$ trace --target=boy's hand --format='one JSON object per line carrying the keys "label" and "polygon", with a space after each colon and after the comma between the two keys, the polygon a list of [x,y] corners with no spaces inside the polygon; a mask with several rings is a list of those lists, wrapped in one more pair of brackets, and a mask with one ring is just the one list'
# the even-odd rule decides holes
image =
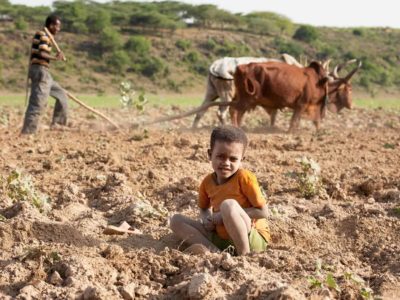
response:
{"label": "boy's hand", "polygon": [[207,216],[209,217],[205,218],[202,220],[204,228],[208,231],[212,231],[215,230],[215,226],[212,221],[211,218],[213,216]]}
{"label": "boy's hand", "polygon": [[218,213],[213,213],[210,217],[213,224],[216,225],[222,225],[223,223],[223,221],[221,213],[217,212]]}

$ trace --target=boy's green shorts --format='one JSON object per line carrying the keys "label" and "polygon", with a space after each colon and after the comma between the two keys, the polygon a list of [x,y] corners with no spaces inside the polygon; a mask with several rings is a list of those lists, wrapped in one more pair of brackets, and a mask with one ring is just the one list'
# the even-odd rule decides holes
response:
{"label": "boy's green shorts", "polygon": [[[249,234],[249,239],[250,251],[255,252],[261,252],[266,250],[268,245],[267,241],[264,238],[255,228],[252,228]],[[227,240],[223,239],[215,232],[213,232],[210,241],[222,251],[232,249],[235,249],[233,241],[231,239]]]}

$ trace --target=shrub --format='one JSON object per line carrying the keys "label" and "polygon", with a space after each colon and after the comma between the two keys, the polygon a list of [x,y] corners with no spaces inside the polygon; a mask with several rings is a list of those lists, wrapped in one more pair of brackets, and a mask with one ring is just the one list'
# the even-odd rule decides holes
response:
{"label": "shrub", "polygon": [[1,191],[0,195],[6,196],[14,202],[24,201],[28,202],[35,207],[42,213],[48,211],[51,207],[49,203],[49,197],[42,193],[37,191],[34,186],[32,178],[30,175],[23,175],[19,170],[13,170],[6,178],[0,177],[0,191]]}
{"label": "shrub", "polygon": [[144,92],[139,93],[139,94],[136,98],[136,92],[133,88],[133,84],[129,81],[124,81],[120,83],[120,89],[119,87],[121,98],[120,96],[120,101],[124,107],[129,108],[133,108],[139,111],[139,112],[143,112],[146,104],[147,104],[148,100],[145,96]]}
{"label": "shrub", "polygon": [[265,35],[269,34],[278,33],[279,33],[280,30],[274,22],[268,19],[258,18],[249,18],[247,22],[248,26],[248,30],[254,33]]}
{"label": "shrub", "polygon": [[131,53],[129,54],[141,55],[139,56],[147,55],[151,48],[151,41],[146,38],[142,36],[133,36],[135,37],[130,37],[126,43],[125,44],[125,49],[129,51]]}
{"label": "shrub", "polygon": [[290,53],[290,55],[299,57],[300,55],[304,53],[302,46],[297,43],[286,41],[280,38],[278,38],[274,40],[275,47],[276,47],[278,52],[281,53]]}
{"label": "shrub", "polygon": [[309,42],[307,43],[314,41],[318,39],[318,33],[316,29],[312,26],[308,25],[301,25],[296,31],[293,37],[293,38],[304,42]]}
{"label": "shrub", "polygon": [[203,44],[202,45],[205,49],[209,51],[213,51],[217,48],[218,44],[216,42],[213,38],[208,38],[206,42]]}
{"label": "shrub", "polygon": [[28,26],[28,24],[23,17],[22,18],[21,16],[17,18],[15,22],[15,28],[18,30],[27,30]]}
{"label": "shrub", "polygon": [[140,72],[145,76],[149,77],[153,77],[164,69],[164,64],[161,60],[156,57],[145,57],[141,59]]}
{"label": "shrub", "polygon": [[191,47],[191,42],[190,40],[180,39],[176,41],[175,46],[179,49],[183,51],[185,51]]}
{"label": "shrub", "polygon": [[310,198],[319,194],[322,186],[320,178],[320,167],[317,162],[313,160],[306,157],[301,158],[296,160],[300,165],[301,171],[288,173],[289,176],[293,178],[297,181],[298,189],[301,195],[306,198]]}
{"label": "shrub", "polygon": [[227,41],[225,41],[215,49],[216,54],[219,56],[228,56],[237,57],[246,55],[249,51],[249,49],[247,45],[242,43],[238,43]]}
{"label": "shrub", "polygon": [[363,30],[356,28],[357,29],[353,29],[352,34],[355,36],[362,36],[364,35]]}
{"label": "shrub", "polygon": [[90,32],[95,33],[99,33],[103,31],[106,28],[111,25],[111,17],[110,13],[106,10],[102,9],[91,13],[87,19],[86,22],[87,27]]}
{"label": "shrub", "polygon": [[87,34],[89,31],[85,23],[81,22],[77,21],[79,22],[73,22],[71,25],[71,31],[80,34]]}
{"label": "shrub", "polygon": [[115,52],[111,55],[107,61],[107,64],[111,71],[118,72],[122,72],[126,70],[130,62],[130,59],[128,55],[125,51],[120,50]]}
{"label": "shrub", "polygon": [[199,61],[192,65],[192,69],[196,72],[201,75],[207,75],[209,70],[207,62],[200,60]]}
{"label": "shrub", "polygon": [[120,49],[122,46],[122,40],[120,35],[118,31],[117,31],[112,28],[108,27],[103,30],[100,36],[100,47],[101,47],[103,51],[114,51]]}
{"label": "shrub", "polygon": [[199,53],[196,51],[192,51],[188,53],[184,56],[184,60],[190,63],[194,63],[198,62],[198,61],[200,57]]}

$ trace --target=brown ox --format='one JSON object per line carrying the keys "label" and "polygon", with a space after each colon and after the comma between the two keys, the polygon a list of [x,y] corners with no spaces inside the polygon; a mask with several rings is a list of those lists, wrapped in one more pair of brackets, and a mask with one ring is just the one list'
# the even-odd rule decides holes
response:
{"label": "brown ox", "polygon": [[348,75],[343,78],[328,76],[327,72],[321,64],[317,62],[312,62],[307,68],[301,68],[283,63],[277,62],[268,62],[266,63],[254,63],[238,66],[234,75],[234,82],[236,90],[235,101],[235,105],[230,107],[230,113],[233,125],[237,126],[241,126],[243,116],[246,111],[253,109],[257,106],[261,106],[268,112],[287,107],[292,108],[294,112],[291,118],[289,132],[297,128],[302,115],[313,121],[318,130],[321,120],[325,113],[326,107],[333,112],[338,112],[344,108],[350,109],[352,104],[350,79],[361,66],[361,61]]}

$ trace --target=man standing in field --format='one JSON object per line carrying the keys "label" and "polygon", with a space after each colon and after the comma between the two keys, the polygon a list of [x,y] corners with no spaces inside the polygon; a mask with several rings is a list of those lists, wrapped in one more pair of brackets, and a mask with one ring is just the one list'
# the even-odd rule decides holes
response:
{"label": "man standing in field", "polygon": [[[64,54],[60,51],[55,56],[51,55],[51,40],[44,30],[39,30],[34,36],[32,42],[29,76],[31,80],[31,93],[28,106],[26,111],[22,130],[21,134],[34,134],[37,130],[40,116],[44,110],[47,104],[47,99],[49,95],[56,99],[52,122],[51,126],[63,125],[64,127],[67,123],[68,104],[67,106],[67,96],[65,92],[58,83],[54,81],[49,71],[49,65],[51,60],[65,60]],[[61,29],[61,21],[59,17],[55,15],[49,15],[45,22],[45,26],[54,37]]]}

